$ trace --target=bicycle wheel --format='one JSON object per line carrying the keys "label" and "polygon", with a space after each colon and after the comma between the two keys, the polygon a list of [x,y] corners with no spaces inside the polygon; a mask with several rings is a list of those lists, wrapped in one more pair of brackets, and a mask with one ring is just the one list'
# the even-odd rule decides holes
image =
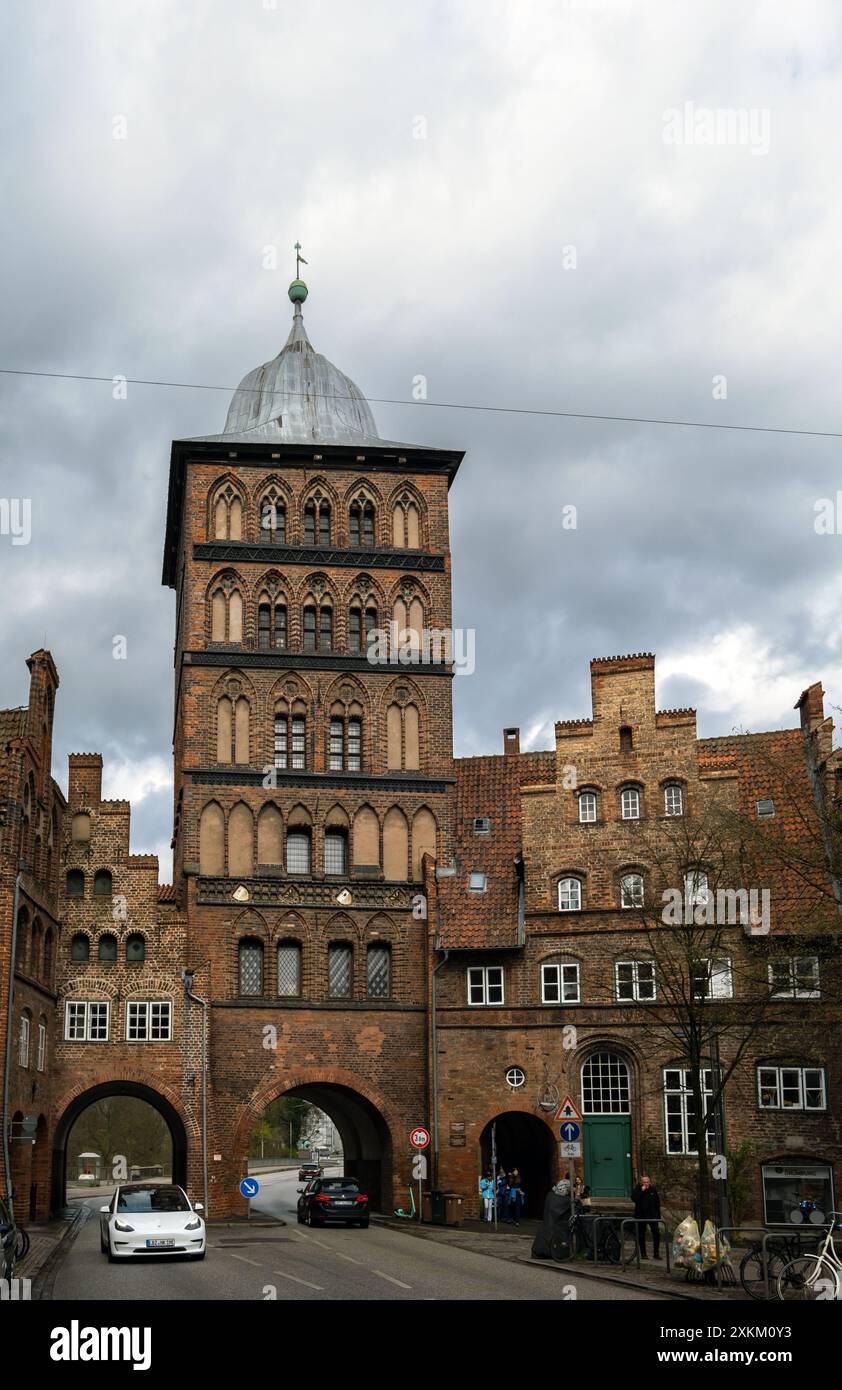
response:
{"label": "bicycle wheel", "polygon": [[777,1285],[778,1299],[784,1301],[820,1301],[837,1299],[840,1292],[839,1276],[833,1265],[819,1255],[800,1255],[785,1265],[778,1276]]}
{"label": "bicycle wheel", "polygon": [[784,1267],[785,1261],[781,1254],[772,1250],[767,1251],[767,1266],[769,1278],[769,1286],[763,1276],[763,1261],[760,1247],[754,1245],[742,1258],[739,1269],[740,1282],[745,1292],[753,1299],[761,1301],[774,1297],[778,1278]]}
{"label": "bicycle wheel", "polygon": [[30,1247],[30,1238],[27,1231],[23,1228],[18,1228],[16,1235],[16,1255],[18,1260],[22,1260],[28,1252]]}
{"label": "bicycle wheel", "polygon": [[561,1262],[569,1260],[573,1253],[570,1238],[568,1237],[557,1236],[552,1239],[550,1243],[550,1251],[552,1259]]}
{"label": "bicycle wheel", "polygon": [[602,1256],[609,1264],[620,1264],[622,1252],[620,1240],[616,1231],[610,1228],[606,1231],[602,1246]]}

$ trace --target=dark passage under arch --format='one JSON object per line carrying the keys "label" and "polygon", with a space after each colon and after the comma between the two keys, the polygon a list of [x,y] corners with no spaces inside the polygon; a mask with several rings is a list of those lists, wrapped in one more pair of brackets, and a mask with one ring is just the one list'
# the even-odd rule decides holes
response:
{"label": "dark passage under arch", "polygon": [[518,1111],[509,1111],[497,1116],[485,1126],[480,1139],[481,1168],[483,1173],[491,1167],[492,1151],[492,1126],[496,1124],[496,1142],[497,1166],[509,1171],[515,1166],[519,1170],[525,1195],[524,1216],[541,1217],[546,1195],[556,1179],[556,1147],[550,1127],[536,1116]]}

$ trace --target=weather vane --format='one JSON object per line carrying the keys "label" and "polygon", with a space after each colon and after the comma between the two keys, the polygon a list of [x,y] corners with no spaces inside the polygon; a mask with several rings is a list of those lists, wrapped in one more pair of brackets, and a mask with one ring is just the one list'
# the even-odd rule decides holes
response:
{"label": "weather vane", "polygon": [[300,255],[301,245],[299,241],[296,241],[294,249],[296,253],[296,278],[300,278],[300,264],[308,265],[308,262]]}

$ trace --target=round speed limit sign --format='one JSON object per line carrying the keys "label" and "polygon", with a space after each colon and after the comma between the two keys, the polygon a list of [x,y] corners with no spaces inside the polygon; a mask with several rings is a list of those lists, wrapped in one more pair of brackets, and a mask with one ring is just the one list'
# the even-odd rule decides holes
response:
{"label": "round speed limit sign", "polygon": [[426,1148],[430,1143],[430,1133],[424,1128],[419,1126],[413,1129],[410,1134],[410,1143],[413,1148],[420,1149]]}

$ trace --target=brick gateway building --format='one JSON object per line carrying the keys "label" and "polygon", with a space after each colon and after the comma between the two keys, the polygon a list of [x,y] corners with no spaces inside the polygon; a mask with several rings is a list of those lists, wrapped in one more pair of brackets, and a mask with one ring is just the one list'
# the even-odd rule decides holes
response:
{"label": "brick gateway building", "polygon": [[[64,1202],[67,1134],[86,1106],[110,1094],[149,1100],[171,1128],[175,1179],[208,1196],[211,1215],[238,1213],[248,1134],[265,1106],[283,1093],[306,1098],[330,1114],[342,1138],[347,1170],[358,1174],[382,1210],[402,1201],[410,1180],[409,1130],[421,1122],[433,1128],[437,1184],[476,1199],[478,1173],[490,1161],[492,1126],[499,1160],[520,1166],[534,1208],[559,1170],[556,1097],[569,1092],[584,1115],[584,1176],[598,1196],[625,1196],[639,1167],[669,1156],[673,1184],[692,1163],[685,1069],[653,1042],[644,1008],[652,976],[628,911],[648,873],[639,829],[704,807],[713,788],[748,818],[762,802],[783,805],[794,777],[806,817],[825,827],[837,790],[837,763],[818,685],[802,696],[800,731],[699,741],[693,711],[656,711],[651,655],[592,662],[593,718],[557,724],[555,752],[520,752],[518,730],[507,728],[499,757],[452,759],[451,664],[441,645],[410,661],[424,634],[451,629],[448,493],[463,453],[383,441],[359,388],[310,346],[301,315],[306,286],[292,282],[293,328],[280,355],[247,376],[234,396],[223,434],[173,443],[163,578],[176,592],[173,886],[159,886],[157,858],[130,854],[130,805],[101,799],[102,758],[71,754],[67,803],[49,773],[57,672],[47,651],[33,654],[28,706],[0,713],[1,837],[0,1021],[5,1035],[14,932],[13,1046],[8,1065],[11,1182],[18,1218],[41,1218]],[[805,1192],[830,1205],[839,1181],[840,1056],[830,1027],[794,1038],[793,1019],[839,1020],[833,957],[814,950],[815,923],[778,992],[783,1014],[733,1075],[724,1104],[728,1146],[750,1139],[750,1213],[771,1215]],[[772,930],[790,936],[804,897],[789,880],[777,895]],[[389,634],[369,660],[371,632]],[[835,933],[836,903],[820,937]],[[778,788],[769,767],[787,769]]]}

